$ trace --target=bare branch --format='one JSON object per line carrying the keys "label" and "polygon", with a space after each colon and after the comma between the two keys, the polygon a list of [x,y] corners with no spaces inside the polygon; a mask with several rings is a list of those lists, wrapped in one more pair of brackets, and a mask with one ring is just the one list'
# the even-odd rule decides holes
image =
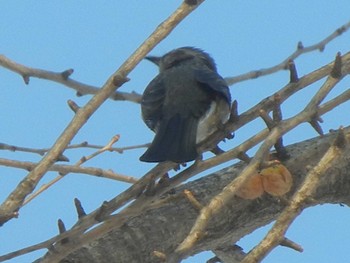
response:
{"label": "bare branch", "polygon": [[[64,223],[60,218],[58,221],[58,225],[59,233],[61,234],[65,232],[66,232],[66,228]],[[68,238],[64,238],[66,239],[63,239],[60,241],[62,245],[63,244],[68,243],[69,239]]]}
{"label": "bare branch", "polygon": [[274,66],[267,68],[253,71],[239,75],[235,77],[229,77],[225,78],[226,82],[230,85],[250,79],[254,79],[263,76],[271,74],[281,70],[285,70],[287,68],[290,61],[295,61],[296,58],[305,53],[311,52],[316,50],[323,51],[326,45],[336,38],[349,29],[350,25],[350,21],[339,28],[334,32],[320,42],[310,46],[304,47],[299,41],[298,46],[296,51],[295,51],[289,56],[280,63]]}
{"label": "bare branch", "polygon": [[262,161],[266,159],[265,157],[270,149],[282,135],[289,131],[301,123],[309,120],[317,111],[318,106],[334,86],[339,82],[341,78],[335,78],[331,76],[327,78],[327,79],[320,89],[314,96],[302,112],[297,114],[292,118],[281,122],[274,128],[271,131],[247,167],[242,171],[241,175],[225,187],[225,189],[211,200],[202,210],[190,232],[183,242],[177,248],[169,260],[169,262],[176,262],[189,252],[198,240],[198,238],[204,231],[207,226],[210,219],[220,212],[223,206],[231,200],[237,191],[249,178],[255,174],[260,167]]}
{"label": "bare branch", "polygon": [[[312,197],[317,186],[322,177],[319,175],[324,175],[327,170],[341,155],[344,148],[339,148],[335,142],[324,155],[317,165],[310,171],[306,177],[305,181],[298,191],[293,196],[289,206],[287,206],[278,218],[276,222],[262,241],[251,251],[247,255],[242,262],[243,263],[260,262],[272,249],[280,244],[284,240],[284,236],[287,230],[294,220],[303,210],[303,206],[308,199]],[[339,136],[344,138],[343,130],[339,130]]]}
{"label": "bare branch", "polygon": [[[72,165],[63,165],[53,164],[49,169],[49,171],[54,171],[58,172],[62,174],[75,173],[91,175],[101,177],[133,184],[139,180],[134,177],[120,174],[116,173],[111,170],[104,170],[100,168],[92,167],[84,167]],[[33,170],[37,165],[37,163],[31,162],[13,160],[2,158],[0,158],[0,165],[17,168],[23,169],[29,171]]]}
{"label": "bare branch", "polygon": [[[74,165],[76,166],[80,166],[84,163],[102,153],[109,150],[113,145],[114,143],[118,141],[120,137],[119,135],[115,135],[108,143],[107,145],[97,151],[86,157],[84,156]],[[23,203],[22,207],[28,203],[40,194],[56,183],[63,178],[66,174],[67,173],[59,173],[59,175],[48,183],[42,185],[37,191],[26,198]]]}
{"label": "bare branch", "polygon": [[291,83],[295,83],[298,82],[299,79],[296,68],[294,61],[290,60],[288,64],[288,66],[290,73],[290,81]]}
{"label": "bare branch", "polygon": [[[315,71],[304,76],[296,83],[290,83],[275,93],[279,95],[281,102],[282,103],[292,95],[296,93],[300,90],[321,79],[329,75],[333,68],[334,62],[322,67]],[[251,108],[245,112],[239,115],[239,119],[234,122],[228,122],[225,126],[225,131],[234,131],[245,125],[249,122],[259,117],[262,109],[269,113],[272,110],[275,104],[275,95],[272,95]],[[210,150],[222,140],[226,136],[219,132],[220,133],[215,133],[208,138],[208,140],[200,144],[199,147],[200,151]],[[350,70],[350,52],[342,56],[342,71],[344,75],[349,74]]]}
{"label": "bare branch", "polygon": [[72,100],[68,100],[67,103],[71,110],[75,113],[81,108]]}
{"label": "bare branch", "polygon": [[78,216],[79,219],[87,215],[86,214],[86,213],[79,199],[77,197],[76,199],[75,197],[74,202]]}
{"label": "bare branch", "polygon": [[291,248],[292,249],[299,252],[303,252],[303,248],[300,245],[285,237],[284,237],[282,241],[281,241],[279,245]]}
{"label": "bare branch", "polygon": [[[265,129],[237,147],[227,152],[207,160],[197,162],[188,168],[165,182],[156,184],[156,179],[166,174],[168,170],[174,167],[174,163],[163,163],[158,165],[138,181],[134,178],[135,184],[123,193],[109,201],[104,203],[95,211],[86,216],[79,201],[75,202],[79,217],[78,223],[70,230],[66,231],[63,222],[59,222],[61,234],[40,244],[24,250],[20,253],[25,253],[41,248],[49,248],[50,252],[41,262],[57,262],[76,249],[116,228],[121,227],[130,218],[155,207],[161,203],[159,196],[178,184],[206,169],[243,155],[250,163],[239,178],[233,181],[203,209],[189,236],[178,248],[175,255],[170,260],[174,262],[185,254],[201,239],[206,236],[205,227],[208,222],[235,193],[241,184],[251,176],[261,165],[272,145],[281,139],[282,135],[303,122],[313,122],[318,117],[342,103],[350,99],[350,92],[346,91],[334,99],[321,105],[321,103],[330,91],[350,69],[350,53],[343,56],[337,55],[336,62],[322,68],[317,71],[299,79],[295,66],[290,59],[295,58],[302,54],[316,49],[323,50],[326,44],[349,28],[350,22],[316,45],[308,47],[303,47],[302,43],[298,43],[298,50],[287,59],[291,75],[289,84],[277,94],[281,103],[294,93],[323,77],[330,75],[321,88],[302,112],[283,122],[280,107],[276,108],[271,96],[238,117],[236,106],[233,116],[234,121],[228,123],[226,128],[230,131],[235,130],[256,118],[259,114],[257,109],[260,108],[267,115],[273,109],[275,115],[270,133]],[[130,57],[117,72],[112,75],[102,89],[95,88],[97,94],[88,104],[81,108],[71,102],[70,106],[76,114],[71,123],[52,148],[44,151],[31,149],[42,155],[48,152],[44,159],[38,164],[31,163],[30,173],[21,183],[0,208],[0,214],[6,216],[0,218],[0,222],[5,222],[15,216],[23,203],[24,198],[32,191],[46,172],[57,166],[53,164],[65,149],[84,147],[100,149],[87,157],[83,157],[78,164],[83,163],[104,151],[115,151],[122,152],[133,147],[113,148],[111,144],[104,146],[84,144],[67,146],[68,144],[82,126],[100,105],[107,99],[122,94],[114,91],[128,80],[127,75],[145,54],[158,42],[163,38],[201,1],[185,0],[184,4],[168,20],[158,27],[153,36]],[[10,61],[16,65],[9,69],[21,74],[24,80],[28,85],[30,77],[39,77],[40,74],[47,75],[52,78],[60,76],[61,80],[52,80],[68,86],[72,84],[70,79],[73,69],[57,73],[28,68]],[[272,68],[260,71],[255,71],[255,77],[271,73],[286,67],[285,61]],[[265,141],[253,159],[246,155],[246,151],[263,140]],[[218,132],[217,137],[204,143],[201,149],[212,149],[213,141],[219,142],[224,136]],[[187,192],[187,197],[191,204],[199,210],[203,207],[191,192]],[[283,236],[279,236],[279,241],[277,245],[297,246]],[[152,196],[145,196],[146,185],[152,185]],[[160,258],[169,258],[163,252],[153,251]],[[3,149],[14,150],[19,149],[2,143]],[[112,213],[127,204],[128,206],[114,215]],[[0,56],[0,65],[6,62],[7,58]],[[0,260],[8,259],[9,254],[0,258]],[[339,148],[342,143],[338,142],[335,146]],[[233,78],[233,83],[241,81]],[[91,229],[95,224],[103,223]],[[75,238],[79,235],[79,239],[75,243]],[[63,165],[58,167],[64,171]],[[74,166],[69,166],[72,172]],[[67,245],[70,240],[74,242]]]}
{"label": "bare branch", "polygon": [[[43,155],[51,149],[49,148],[44,148],[40,149],[24,147],[20,146],[6,144],[4,143],[0,143],[0,150],[7,150],[15,152],[16,151],[23,152],[34,153],[38,154],[42,156]],[[107,151],[113,152],[117,152],[121,154],[125,151],[130,150],[142,148],[145,148],[149,146],[149,142],[145,144],[137,145],[122,147],[110,147]],[[67,145],[66,150],[72,149],[85,148],[97,149],[101,149],[106,146],[100,145],[91,144],[85,141],[85,142],[75,144]]]}
{"label": "bare branch", "polygon": [[[72,255],[65,258],[66,262],[73,262],[86,256],[86,262],[100,262],[107,263],[114,260],[104,258],[101,254],[106,248],[106,240],[113,240],[113,244],[120,249],[117,253],[115,259],[123,258],[125,262],[135,262],[141,257],[144,262],[154,262],[155,258],[150,256],[154,250],[160,251],[168,256],[189,231],[188,226],[192,225],[197,212],[193,207],[183,196],[183,190],[188,189],[195,193],[200,203],[205,204],[226,186],[229,181],[239,175],[245,164],[239,163],[208,176],[177,188],[172,192],[162,196],[150,197],[152,205],[144,210],[145,203],[138,203],[142,206],[135,207],[143,210],[139,215],[123,213],[116,215],[113,221],[103,223],[101,226],[106,223],[110,224],[109,233],[102,234],[102,229],[98,226],[90,231],[89,237],[99,235],[99,239],[82,248]],[[221,214],[214,218],[206,231],[207,235],[202,238],[191,253],[192,255],[204,250],[212,250],[227,242],[234,243],[258,227],[267,224],[276,219],[287,203],[279,201],[265,194],[258,202],[243,200],[237,197],[233,198],[230,203]],[[334,134],[323,136],[287,147],[291,157],[286,163],[295,180],[295,186],[300,185],[309,171],[307,165],[315,165],[329,147],[329,143],[335,138]],[[349,181],[348,170],[348,159],[350,151],[347,150],[340,162],[336,162],[335,170],[330,170],[322,182],[313,200],[305,205],[309,207],[321,203],[342,203],[348,201],[347,188]],[[127,248],[136,244],[143,244],[143,251],[131,251]],[[164,234],[165,240],[154,233],[158,231]],[[129,233],[139,233],[133,239],[129,238]],[[337,196],[333,196],[334,191],[338,192]],[[148,225],[151,229],[147,229],[143,227]],[[349,127],[346,132],[349,138]],[[145,199],[141,195],[138,200]],[[291,191],[296,192],[296,186]],[[86,238],[80,235],[79,238]],[[246,220],[250,220],[248,225]]]}
{"label": "bare branch", "polygon": [[[117,228],[127,221],[128,216],[134,216],[141,213],[150,208],[149,204],[156,200],[158,195],[169,190],[177,184],[206,169],[229,160],[233,159],[232,154],[234,152],[238,154],[245,151],[248,148],[266,138],[268,131],[266,130],[254,136],[255,140],[248,140],[238,147],[231,151],[222,154],[205,161],[197,163],[197,164],[188,168],[184,171],[169,179],[167,186],[161,188],[154,197],[145,197],[141,196],[128,207],[116,215],[110,217],[101,225],[86,233],[84,237],[78,242],[73,245],[78,246],[88,242],[94,240],[99,236],[109,231],[113,228]],[[128,190],[107,203],[106,214],[110,213],[124,205],[135,197],[140,195],[149,180],[166,173],[174,165],[170,163],[163,163],[158,165],[148,173]],[[71,237],[78,233],[81,233],[97,222],[93,220],[98,213],[98,209],[92,213],[79,220],[76,226],[66,232],[65,235],[56,237],[55,241],[65,237]],[[309,85],[314,81],[318,80],[324,74],[330,73],[332,66],[331,64],[302,78],[299,82],[298,87],[293,89],[294,92],[305,86]],[[238,126],[242,125],[250,121],[255,118],[244,118],[240,115]],[[279,93],[284,99],[293,93],[284,91]],[[350,70],[349,63],[347,62],[342,64],[346,71]],[[253,107],[255,116],[259,116],[255,107],[260,109],[261,105]],[[349,61],[350,55],[348,54],[343,56],[343,60]],[[62,253],[68,253],[72,249],[65,247]],[[263,101],[262,106],[269,101]],[[283,89],[288,91],[289,86]],[[298,118],[297,122],[302,121]],[[323,109],[325,114],[325,107]]]}
{"label": "bare branch", "polygon": [[[30,77],[34,77],[48,80],[62,84],[77,91],[77,95],[81,96],[89,94],[97,94],[101,89],[101,88],[90,85],[85,84],[74,80],[69,77],[73,73],[72,69],[61,72],[54,72],[41,69],[33,68],[22,65],[11,60],[4,55],[0,55],[0,66],[1,66],[19,74],[24,78],[25,84],[29,84]],[[129,93],[116,91],[111,93],[108,97],[114,100],[130,101],[132,102],[139,103],[141,99],[141,95],[140,95],[135,92]]]}
{"label": "bare branch", "polygon": [[[151,35],[120,67],[107,81],[103,86],[89,102],[77,112],[70,123],[58,138],[53,146],[50,150],[34,169],[22,180],[0,207],[0,213],[8,214],[19,209],[27,195],[31,193],[49,168],[54,163],[70,142],[79,130],[102,103],[109,98],[112,93],[125,81],[127,81],[127,76],[151,49],[162,40],[189,14],[198,6],[189,5],[185,3],[182,3],[179,8],[154,31]],[[115,86],[116,82],[116,78],[118,78],[118,87]],[[202,1],[198,1],[199,5]],[[3,225],[5,222],[1,222]]]}

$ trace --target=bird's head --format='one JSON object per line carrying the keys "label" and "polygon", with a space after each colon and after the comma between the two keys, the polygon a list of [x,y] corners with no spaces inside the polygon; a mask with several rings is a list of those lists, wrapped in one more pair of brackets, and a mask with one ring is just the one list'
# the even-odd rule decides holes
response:
{"label": "bird's head", "polygon": [[204,64],[210,69],[216,72],[216,66],[214,60],[205,52],[200,49],[192,47],[182,47],[171,51],[160,57],[154,56],[148,56],[144,58],[152,62],[158,66],[160,71],[161,72],[170,68],[175,67],[184,63],[191,62],[197,64]]}

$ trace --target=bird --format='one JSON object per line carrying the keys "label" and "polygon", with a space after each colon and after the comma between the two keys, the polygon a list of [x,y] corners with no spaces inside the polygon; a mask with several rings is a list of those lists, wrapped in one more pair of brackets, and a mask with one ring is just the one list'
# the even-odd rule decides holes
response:
{"label": "bird", "polygon": [[204,140],[221,126],[228,121],[231,109],[231,95],[226,81],[218,74],[215,62],[209,54],[198,48],[186,46],[178,48],[171,51],[160,57],[154,56],[147,56],[146,59],[157,65],[159,69],[159,73],[148,85],[144,91],[141,101],[141,112],[143,120],[148,127],[155,132],[155,136],[152,142],[144,154],[140,157],[140,161],[147,162],[157,162],[170,161],[181,164],[197,159],[199,155],[196,145]]}

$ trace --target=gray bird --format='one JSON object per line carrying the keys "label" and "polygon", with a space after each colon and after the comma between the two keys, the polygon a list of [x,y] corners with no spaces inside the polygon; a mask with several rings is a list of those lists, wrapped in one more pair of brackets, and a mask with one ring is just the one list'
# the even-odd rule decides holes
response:
{"label": "gray bird", "polygon": [[153,162],[172,161],[178,163],[184,163],[196,159],[198,155],[196,144],[204,140],[228,120],[230,112],[231,98],[229,90],[225,81],[217,72],[216,66],[214,61],[208,54],[201,50],[193,47],[182,47],[169,52],[161,57],[149,56],[145,58],[156,64],[159,68],[159,74],[149,83],[144,92],[142,98],[141,107],[143,120],[149,128],[155,132],[155,136],[150,146],[147,150],[140,158],[141,161],[148,162]]}

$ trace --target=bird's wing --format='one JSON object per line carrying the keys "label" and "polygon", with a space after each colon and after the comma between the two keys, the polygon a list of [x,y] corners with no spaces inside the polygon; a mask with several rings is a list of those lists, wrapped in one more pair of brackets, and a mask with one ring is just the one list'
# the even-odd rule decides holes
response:
{"label": "bird's wing", "polygon": [[164,84],[160,75],[159,74],[156,78],[151,81],[144,91],[141,103],[142,116],[146,124],[151,130],[156,131],[159,121],[162,117],[162,110],[165,94],[165,89]]}
{"label": "bird's wing", "polygon": [[222,95],[227,101],[229,104],[231,101],[231,97],[229,89],[226,82],[220,75],[213,71],[207,68],[199,68],[194,70],[195,77],[197,81],[205,85],[205,86],[213,91],[218,93]]}

